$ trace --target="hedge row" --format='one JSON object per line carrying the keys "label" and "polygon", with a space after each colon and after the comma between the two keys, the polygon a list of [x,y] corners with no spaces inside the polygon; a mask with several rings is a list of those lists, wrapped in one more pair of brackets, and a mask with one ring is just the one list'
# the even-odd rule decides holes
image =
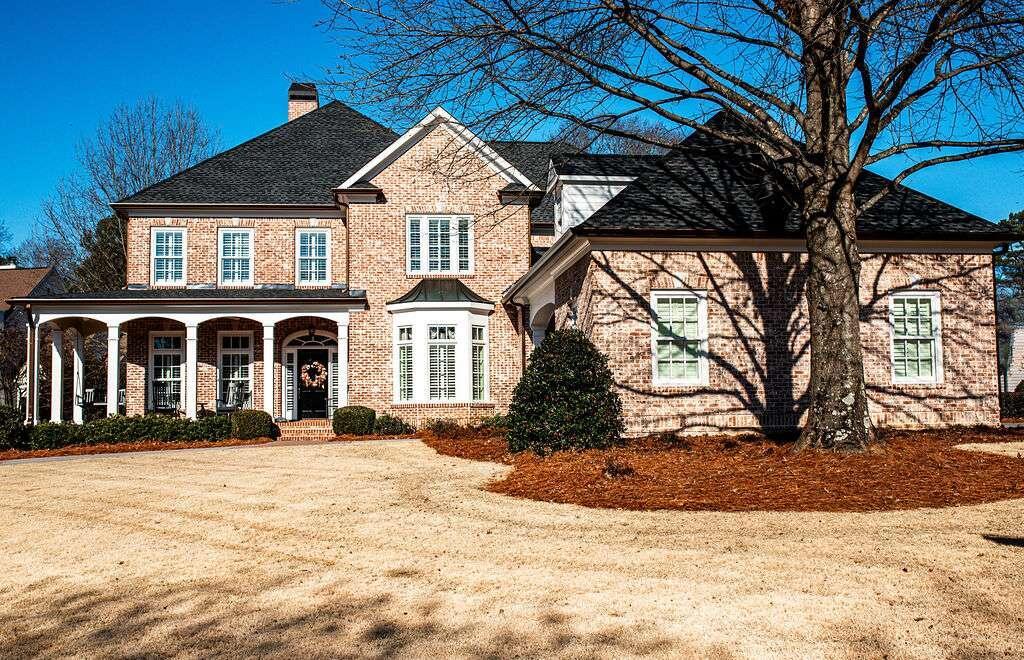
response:
{"label": "hedge row", "polygon": [[398,435],[410,433],[414,431],[413,427],[398,417],[387,414],[377,415],[375,411],[363,406],[346,406],[335,410],[332,422],[333,431],[338,435]]}
{"label": "hedge row", "polygon": [[4,409],[0,412],[0,448],[54,449],[74,445],[105,444],[118,444],[149,440],[174,442],[197,441],[217,441],[233,438],[245,439],[276,436],[276,428],[270,416],[263,411],[253,410],[240,411],[231,416],[211,416],[193,420],[160,415],[132,416],[115,416],[80,424],[43,422],[31,427],[20,426],[20,416],[17,430],[9,421],[10,416]]}

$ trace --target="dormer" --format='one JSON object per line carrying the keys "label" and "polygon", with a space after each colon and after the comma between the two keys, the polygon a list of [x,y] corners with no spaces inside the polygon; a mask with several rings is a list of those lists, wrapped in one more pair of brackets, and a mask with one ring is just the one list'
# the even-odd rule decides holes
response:
{"label": "dormer", "polygon": [[582,223],[632,183],[657,156],[638,156],[611,154],[561,154],[553,157],[549,169],[547,192],[553,199],[554,209],[555,235],[556,239],[569,229]]}

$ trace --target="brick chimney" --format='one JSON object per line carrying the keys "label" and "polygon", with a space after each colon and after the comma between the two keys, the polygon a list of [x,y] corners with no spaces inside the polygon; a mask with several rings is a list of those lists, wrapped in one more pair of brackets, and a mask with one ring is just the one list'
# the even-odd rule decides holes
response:
{"label": "brick chimney", "polygon": [[291,84],[288,91],[288,121],[291,121],[307,113],[317,109],[319,105],[318,95],[315,83],[305,82],[296,82]]}

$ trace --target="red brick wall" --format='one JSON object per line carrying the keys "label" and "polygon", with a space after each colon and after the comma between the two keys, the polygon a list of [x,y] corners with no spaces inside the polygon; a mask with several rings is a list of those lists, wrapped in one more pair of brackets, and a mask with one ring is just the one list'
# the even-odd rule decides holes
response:
{"label": "red brick wall", "polygon": [[[556,288],[556,322],[560,328],[570,324],[572,302],[591,300],[577,307],[590,310],[578,315],[577,323],[606,355],[620,388],[628,431],[633,434],[676,428],[694,430],[786,427],[802,421],[810,365],[804,290],[805,256],[785,253],[673,253],[601,252],[584,259],[557,279]],[[872,255],[865,255],[861,284],[866,375],[873,420],[881,426],[912,427],[931,425],[998,424],[999,418],[991,259],[990,255]],[[650,290],[679,287],[708,290],[709,385],[688,387],[653,387],[651,377]],[[944,383],[930,385],[894,385],[891,380],[888,293],[901,288],[941,292]]]}
{"label": "red brick wall", "polygon": [[500,301],[502,291],[529,268],[530,238],[528,207],[521,205],[500,206],[497,192],[508,183],[474,156],[453,154],[451,136],[445,129],[437,129],[379,174],[372,182],[385,191],[386,204],[352,204],[348,214],[351,237],[351,287],[367,289],[369,310],[350,315],[350,402],[395,414],[411,422],[440,417],[462,419],[477,418],[505,410],[522,368],[520,339],[514,327],[514,314],[497,304],[489,322],[490,395],[497,407],[473,405],[393,405],[391,319],[383,305],[409,291],[421,278],[406,275],[406,215],[413,213],[469,214],[473,216],[474,274],[458,276],[468,287],[489,300]]}
{"label": "red brick wall", "polygon": [[131,285],[150,285],[150,237],[152,227],[170,226],[187,228],[187,284],[216,284],[218,279],[217,238],[218,228],[239,227],[254,229],[254,284],[295,284],[295,233],[298,228],[316,227],[331,229],[331,281],[344,284],[346,255],[345,236],[347,230],[341,219],[277,218],[146,218],[132,217],[128,224],[128,247],[127,282]]}

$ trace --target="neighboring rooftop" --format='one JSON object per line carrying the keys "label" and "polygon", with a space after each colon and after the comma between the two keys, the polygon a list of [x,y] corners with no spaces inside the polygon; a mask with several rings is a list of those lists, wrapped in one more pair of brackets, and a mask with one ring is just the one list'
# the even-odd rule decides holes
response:
{"label": "neighboring rooftop", "polygon": [[30,296],[44,281],[51,272],[52,268],[32,268],[0,267],[0,312],[4,312],[9,309],[8,300]]}
{"label": "neighboring rooftop", "polygon": [[404,295],[387,303],[387,305],[409,303],[452,303],[456,302],[469,303],[479,303],[494,306],[494,302],[487,300],[473,291],[460,280],[448,278],[428,278],[422,280]]}

